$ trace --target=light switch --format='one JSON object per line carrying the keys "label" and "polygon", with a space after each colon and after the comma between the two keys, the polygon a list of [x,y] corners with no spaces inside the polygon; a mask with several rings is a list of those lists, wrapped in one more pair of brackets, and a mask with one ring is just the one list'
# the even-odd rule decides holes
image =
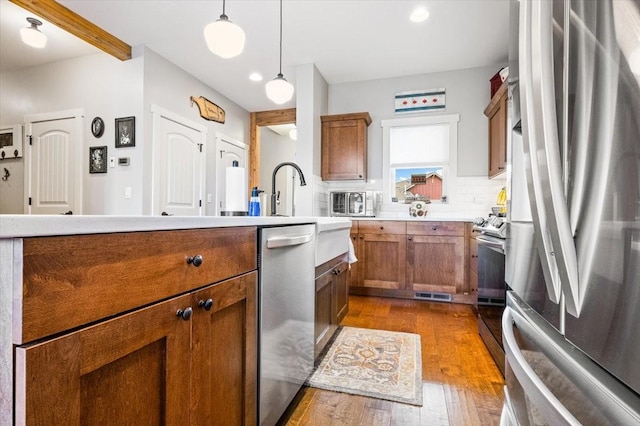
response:
{"label": "light switch", "polygon": [[125,193],[124,197],[127,199],[130,199],[132,196],[132,188],[128,186],[129,187],[125,187]]}
{"label": "light switch", "polygon": [[110,157],[109,160],[109,167],[114,168],[116,165],[116,158],[114,157]]}
{"label": "light switch", "polygon": [[207,195],[207,203],[212,203],[212,195],[213,194],[209,193]]}

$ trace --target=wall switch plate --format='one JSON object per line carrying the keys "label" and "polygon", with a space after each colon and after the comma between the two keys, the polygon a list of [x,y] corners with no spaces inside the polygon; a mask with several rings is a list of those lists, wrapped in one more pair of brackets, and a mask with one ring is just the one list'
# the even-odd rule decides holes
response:
{"label": "wall switch plate", "polygon": [[207,203],[212,203],[212,195],[213,194],[209,193],[207,195]]}
{"label": "wall switch plate", "polygon": [[114,157],[110,157],[109,160],[109,167],[114,168],[116,164],[116,158]]}
{"label": "wall switch plate", "polygon": [[128,157],[119,157],[118,160],[118,165],[123,166],[129,166],[130,164],[130,158]]}
{"label": "wall switch plate", "polygon": [[131,199],[132,197],[132,188],[128,186],[129,187],[125,187],[125,193],[124,195],[125,199]]}

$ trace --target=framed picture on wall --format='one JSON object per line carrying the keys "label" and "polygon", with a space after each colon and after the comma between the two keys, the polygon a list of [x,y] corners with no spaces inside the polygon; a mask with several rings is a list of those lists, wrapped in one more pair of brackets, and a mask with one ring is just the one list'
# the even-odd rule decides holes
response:
{"label": "framed picture on wall", "polygon": [[101,146],[97,147],[89,147],[89,173],[107,173],[107,146]]}
{"label": "framed picture on wall", "polygon": [[135,118],[133,115],[132,117],[118,118],[115,119],[115,148],[131,147],[135,147]]}

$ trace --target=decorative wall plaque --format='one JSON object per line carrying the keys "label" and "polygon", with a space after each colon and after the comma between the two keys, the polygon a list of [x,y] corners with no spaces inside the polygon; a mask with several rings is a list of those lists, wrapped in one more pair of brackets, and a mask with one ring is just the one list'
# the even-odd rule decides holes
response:
{"label": "decorative wall plaque", "polygon": [[201,117],[207,120],[216,122],[221,123],[225,123],[225,111],[220,107],[209,100],[201,96],[197,98],[193,97],[190,97],[192,107],[194,102],[198,107]]}

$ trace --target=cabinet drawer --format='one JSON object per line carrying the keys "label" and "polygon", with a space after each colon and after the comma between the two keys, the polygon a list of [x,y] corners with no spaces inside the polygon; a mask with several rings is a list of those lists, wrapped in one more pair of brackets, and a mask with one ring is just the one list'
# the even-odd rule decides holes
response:
{"label": "cabinet drawer", "polygon": [[406,235],[406,223],[402,221],[359,221],[358,228],[358,232],[361,234],[393,234]]}
{"label": "cabinet drawer", "polygon": [[437,221],[419,222],[411,221],[407,223],[407,234],[412,235],[448,236],[464,236],[465,230],[465,226],[464,222],[443,222]]}
{"label": "cabinet drawer", "polygon": [[[103,234],[28,238],[23,243],[23,265],[22,302],[17,313],[21,320],[14,329],[15,343],[24,343],[79,326],[256,269],[257,264],[256,227]],[[202,256],[202,264],[197,267],[187,259],[198,255]]]}

